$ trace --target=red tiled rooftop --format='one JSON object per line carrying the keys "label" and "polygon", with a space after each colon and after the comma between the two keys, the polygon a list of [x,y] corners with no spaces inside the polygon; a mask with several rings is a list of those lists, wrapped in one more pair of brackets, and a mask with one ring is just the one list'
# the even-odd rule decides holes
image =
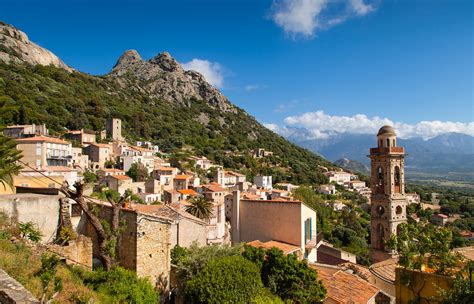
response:
{"label": "red tiled rooftop", "polygon": [[199,194],[195,191],[191,189],[184,189],[182,190],[178,190],[179,193],[186,195],[190,195],[194,196]]}
{"label": "red tiled rooftop", "polygon": [[181,180],[185,180],[191,178],[191,176],[187,175],[177,175],[173,178],[176,179]]}
{"label": "red tiled rooftop", "polygon": [[270,240],[272,241],[262,242],[258,240],[253,240],[255,241],[248,242],[247,245],[258,248],[266,249],[270,249],[274,247],[275,247],[283,251],[284,254],[289,254],[296,251],[300,250],[300,247],[291,244]]}
{"label": "red tiled rooftop", "polygon": [[36,136],[32,137],[22,138],[16,139],[16,141],[21,143],[26,142],[45,142],[52,143],[65,144],[70,144],[70,142],[63,140],[59,138],[52,137],[46,136]]}
{"label": "red tiled rooftop", "polygon": [[340,269],[321,265],[313,264],[310,266],[318,272],[318,279],[321,279],[327,291],[326,299],[330,299],[335,303],[367,303],[377,295],[380,290],[375,286],[369,283],[356,275],[348,273]]}
{"label": "red tiled rooftop", "polygon": [[128,180],[132,178],[127,175],[111,174],[112,175],[108,175],[112,178],[119,180]]}

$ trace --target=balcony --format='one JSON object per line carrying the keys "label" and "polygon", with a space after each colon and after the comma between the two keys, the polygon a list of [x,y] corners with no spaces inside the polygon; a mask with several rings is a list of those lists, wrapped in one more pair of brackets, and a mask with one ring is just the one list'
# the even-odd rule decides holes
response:
{"label": "balcony", "polygon": [[370,149],[370,153],[371,155],[384,154],[399,154],[401,155],[405,153],[404,151],[404,147],[378,147],[376,148],[372,148]]}

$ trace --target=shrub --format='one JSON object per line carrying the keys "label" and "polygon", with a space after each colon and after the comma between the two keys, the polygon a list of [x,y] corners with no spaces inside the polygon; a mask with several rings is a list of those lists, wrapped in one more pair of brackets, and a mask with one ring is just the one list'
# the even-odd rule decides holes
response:
{"label": "shrub", "polygon": [[35,243],[39,242],[41,239],[42,235],[38,228],[36,224],[32,222],[27,222],[25,223],[19,223],[18,226],[19,231],[22,238],[27,239]]}
{"label": "shrub", "polygon": [[191,303],[249,303],[253,299],[264,292],[263,286],[257,266],[251,262],[239,256],[232,256],[213,260],[201,271],[189,281],[185,284],[185,293],[187,300]]}
{"label": "shrub", "polygon": [[91,272],[77,270],[84,283],[101,294],[110,297],[110,302],[117,303],[157,303],[159,296],[151,284],[147,279],[137,277],[136,273],[133,272],[120,267],[115,267],[108,271],[106,271],[101,269]]}

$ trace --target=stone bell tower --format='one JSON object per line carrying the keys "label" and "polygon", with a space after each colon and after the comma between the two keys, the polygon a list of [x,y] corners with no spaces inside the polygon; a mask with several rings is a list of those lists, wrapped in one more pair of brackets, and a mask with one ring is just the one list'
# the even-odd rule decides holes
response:
{"label": "stone bell tower", "polygon": [[385,246],[385,241],[388,241],[393,234],[397,234],[397,228],[399,224],[406,223],[406,205],[404,177],[404,148],[397,146],[396,134],[394,130],[391,126],[383,126],[379,131],[377,135],[377,148],[370,148],[371,170],[371,234],[371,245],[373,262],[381,261],[392,257],[392,251]]}

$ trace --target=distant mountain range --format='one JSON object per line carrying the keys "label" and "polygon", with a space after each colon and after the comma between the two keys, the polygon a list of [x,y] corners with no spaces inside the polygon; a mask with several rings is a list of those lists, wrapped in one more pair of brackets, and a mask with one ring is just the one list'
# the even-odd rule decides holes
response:
{"label": "distant mountain range", "polygon": [[[414,177],[422,175],[427,176],[443,176],[447,179],[469,181],[474,182],[474,137],[467,135],[456,133],[448,133],[426,140],[421,138],[399,139],[397,145],[404,147],[407,154],[406,161],[406,169],[407,177]],[[341,166],[349,165],[354,167],[354,164],[343,160],[346,159],[360,163],[358,166],[362,171],[361,165],[369,165],[370,161],[367,155],[370,148],[376,146],[376,142],[375,135],[341,133],[325,139],[304,140],[307,131],[295,128],[294,133],[286,138],[299,145],[319,154]]]}

